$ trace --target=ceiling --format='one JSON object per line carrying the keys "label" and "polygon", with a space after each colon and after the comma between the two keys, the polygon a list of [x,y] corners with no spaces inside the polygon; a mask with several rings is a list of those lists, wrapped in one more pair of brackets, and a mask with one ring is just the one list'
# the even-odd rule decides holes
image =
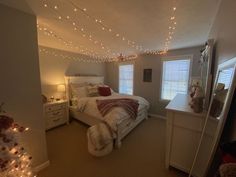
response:
{"label": "ceiling", "polygon": [[[39,45],[79,53],[87,54],[96,58],[111,57],[118,56],[121,52],[125,55],[136,54],[141,52],[156,51],[164,50],[167,38],[170,42],[168,44],[168,49],[176,49],[200,45],[204,44],[207,39],[210,30],[218,9],[219,0],[23,0],[1,0],[1,2],[14,7],[37,15],[38,27]],[[173,27],[173,22],[177,23],[170,40],[169,26]],[[170,18],[175,16],[174,20]],[[172,9],[176,6],[176,10]]]}

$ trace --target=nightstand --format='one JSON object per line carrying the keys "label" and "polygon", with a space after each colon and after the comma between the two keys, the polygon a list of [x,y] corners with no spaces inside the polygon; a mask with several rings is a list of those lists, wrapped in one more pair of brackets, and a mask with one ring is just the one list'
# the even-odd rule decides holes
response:
{"label": "nightstand", "polygon": [[68,101],[64,100],[60,101],[56,101],[54,102],[45,103],[43,109],[44,107],[44,117],[46,126],[46,130],[53,128],[66,123],[68,124],[69,122],[69,116]]}

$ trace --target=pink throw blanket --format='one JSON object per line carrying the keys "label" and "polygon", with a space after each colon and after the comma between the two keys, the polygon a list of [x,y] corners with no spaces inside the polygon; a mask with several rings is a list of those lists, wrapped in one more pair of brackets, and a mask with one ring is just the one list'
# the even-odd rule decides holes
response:
{"label": "pink throw blanket", "polygon": [[138,101],[133,99],[123,98],[121,98],[119,99],[100,100],[96,100],[98,109],[102,115],[103,116],[104,116],[108,113],[114,108],[116,107],[120,107],[124,109],[130,116],[131,118],[136,119],[139,105]]}

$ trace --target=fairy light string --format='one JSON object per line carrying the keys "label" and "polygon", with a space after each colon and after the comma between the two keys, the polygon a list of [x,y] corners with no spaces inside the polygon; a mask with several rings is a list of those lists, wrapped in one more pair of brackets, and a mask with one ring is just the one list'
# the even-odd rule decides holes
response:
{"label": "fairy light string", "polygon": [[86,8],[82,8],[77,5],[71,1],[68,2],[72,5],[73,9],[74,8],[73,10],[76,14],[78,11],[85,15],[88,19],[90,19],[96,24],[100,26],[100,29],[104,30],[102,31],[106,31],[111,34],[116,38],[114,39],[118,39],[122,41],[126,42],[127,45],[133,48],[142,52],[143,51],[143,47],[142,46],[137,44],[137,42],[135,42],[127,38],[123,35],[114,31],[114,29],[113,29],[104,23],[103,24],[103,20],[100,19],[93,16],[88,13]]}
{"label": "fairy light string", "polygon": [[164,55],[169,51],[170,45],[172,41],[173,40],[177,25],[177,20],[176,13],[177,9],[176,2],[176,1],[173,2],[173,6],[171,8],[171,16],[169,18],[169,25],[167,31],[167,35],[165,39],[163,50],[159,51],[147,50],[144,52],[148,54],[153,54],[158,55],[156,54],[163,55]]}
{"label": "fairy light string", "polygon": [[94,45],[98,46],[103,52],[104,53],[108,56],[114,55],[113,56],[117,55],[117,53],[111,51],[111,50],[108,46],[104,45],[104,44],[102,41],[95,39],[93,35],[86,30],[85,27],[81,27],[79,24],[78,20],[72,19],[73,18],[69,15],[62,15],[59,10],[59,6],[48,2],[45,0],[43,5],[44,7],[49,9],[55,13],[57,17],[56,19],[61,21],[68,22],[71,27],[74,31],[79,33],[81,36],[89,41]]}
{"label": "fairy light string", "polygon": [[8,116],[4,113],[0,112],[0,165],[0,176],[5,177],[36,177],[33,172],[31,165],[32,158],[26,151],[24,147],[23,147],[18,143],[17,134],[29,131],[29,128],[27,128],[23,127],[18,124],[16,124],[12,118]]}
{"label": "fairy light string", "polygon": [[99,59],[103,59],[110,58],[107,56],[99,56],[99,54],[92,50],[87,49],[89,48],[84,48],[84,46],[80,45],[81,46],[76,45],[71,41],[66,40],[60,36],[54,31],[51,29],[40,23],[38,23],[37,26],[38,30],[39,28],[39,32],[41,31],[44,35],[53,37],[55,39],[60,42],[60,43],[68,48],[74,49],[78,51],[78,52],[89,56],[93,58]]}
{"label": "fairy light string", "polygon": [[53,50],[42,47],[41,48],[40,46],[39,51],[42,54],[49,55],[57,57],[60,57],[64,59],[68,59],[81,62],[92,63],[102,63],[109,62],[126,61],[131,61],[136,59],[137,57],[137,55],[124,56],[123,55],[121,60],[119,57],[118,57],[106,59],[102,59],[98,60],[94,59],[89,59],[86,57],[78,56],[74,56],[66,54],[62,51],[56,52]]}
{"label": "fairy light string", "polygon": [[[164,55],[168,52],[174,36],[177,25],[176,10],[177,12],[176,1],[174,0],[171,9],[171,15],[169,18],[169,25],[167,30],[167,35],[164,42],[162,50],[155,50],[145,49],[140,45],[135,42],[130,40],[119,33],[116,33],[114,30],[104,23],[104,21],[89,14],[87,9],[83,8],[69,0],[70,1],[63,1],[67,3],[72,7],[71,11],[76,14],[79,12],[85,15],[87,20],[89,19],[96,23],[102,30],[109,33],[117,38],[127,42],[128,45],[143,53],[149,54],[160,55]],[[92,50],[89,51],[86,47],[86,50],[85,50],[73,45],[71,41],[70,42],[64,41],[64,44],[68,47],[72,48],[76,48],[81,53],[100,60],[97,62],[104,62],[119,61],[119,57],[120,53],[113,52],[109,47],[104,45],[104,43],[98,40],[83,27],[79,23],[78,18],[76,18],[72,15],[62,15],[60,12],[61,7],[52,3],[47,0],[43,0],[43,6],[51,10],[56,15],[58,20],[63,21],[69,24],[74,31],[80,32],[83,38],[85,38],[90,41],[95,45],[99,47],[105,55],[101,57],[97,53]],[[128,60],[131,58],[138,58],[132,56],[138,56],[133,54],[131,57],[127,56],[123,56],[122,60]],[[80,59],[80,61],[91,62],[96,62],[92,59],[90,60]],[[50,36],[50,33],[46,32],[49,34],[46,34]],[[79,60],[78,58],[75,60]]]}

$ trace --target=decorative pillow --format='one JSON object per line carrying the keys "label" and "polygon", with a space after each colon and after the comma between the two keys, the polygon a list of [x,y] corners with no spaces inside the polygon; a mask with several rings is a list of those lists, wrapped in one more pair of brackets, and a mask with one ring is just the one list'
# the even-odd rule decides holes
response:
{"label": "decorative pillow", "polygon": [[100,96],[110,96],[111,95],[111,91],[110,87],[98,87],[98,91]]}
{"label": "decorative pillow", "polygon": [[71,98],[80,98],[87,97],[87,90],[85,86],[81,87],[80,85],[80,87],[73,85],[71,85]]}
{"label": "decorative pillow", "polygon": [[76,98],[71,98],[71,106],[77,106],[78,104],[78,99]]}
{"label": "decorative pillow", "polygon": [[87,89],[87,95],[90,97],[94,97],[99,96],[98,90],[98,86],[94,85],[96,86],[88,86]]}
{"label": "decorative pillow", "polygon": [[110,87],[107,85],[102,85],[105,87],[109,87],[112,94],[113,92],[114,94],[114,90]]}
{"label": "decorative pillow", "polygon": [[114,93],[114,90],[109,86],[101,83],[96,85],[99,87],[109,87],[111,91],[111,93]]}

